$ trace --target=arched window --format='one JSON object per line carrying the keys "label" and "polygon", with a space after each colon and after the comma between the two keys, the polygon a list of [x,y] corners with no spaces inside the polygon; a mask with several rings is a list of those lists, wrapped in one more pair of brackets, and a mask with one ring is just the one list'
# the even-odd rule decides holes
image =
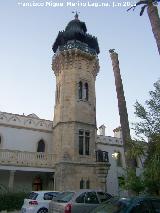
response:
{"label": "arched window", "polygon": [[84,86],[84,99],[87,100],[88,100],[88,83],[85,83]]}
{"label": "arched window", "polygon": [[86,131],[85,134],[85,154],[88,155],[89,155],[89,144],[90,136],[90,132]]}
{"label": "arched window", "polygon": [[87,131],[83,130],[79,130],[79,155],[89,155],[90,153],[89,149],[90,147],[90,133],[87,129]]}
{"label": "arched window", "polygon": [[56,87],[56,103],[59,103],[60,101],[60,93],[61,87],[62,86],[58,85]]}
{"label": "arched window", "polygon": [[84,189],[84,180],[82,178],[80,181],[80,189]]}
{"label": "arched window", "polygon": [[86,182],[86,189],[89,189],[90,187],[90,183],[89,178]]}
{"label": "arched window", "polygon": [[45,144],[43,140],[40,140],[38,143],[37,152],[45,152]]}
{"label": "arched window", "polygon": [[83,155],[83,145],[84,141],[83,143],[84,139],[84,131],[83,130],[79,130],[79,154],[82,155]]}
{"label": "arched window", "polygon": [[79,83],[79,99],[82,99],[82,88],[83,86],[81,80]]}

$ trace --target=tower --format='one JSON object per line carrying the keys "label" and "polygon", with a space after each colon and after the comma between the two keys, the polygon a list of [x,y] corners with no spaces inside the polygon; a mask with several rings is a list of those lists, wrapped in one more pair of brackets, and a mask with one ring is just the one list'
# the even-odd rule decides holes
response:
{"label": "tower", "polygon": [[54,114],[53,139],[53,153],[57,154],[57,159],[55,167],[55,189],[60,190],[86,188],[104,188],[104,180],[103,180],[97,176],[97,170],[100,166],[96,161],[95,151],[96,129],[96,105],[95,84],[96,76],[99,70],[99,64],[98,60],[99,48],[97,38],[87,33],[87,29],[85,23],[80,21],[76,12],[75,19],[69,22],[64,31],[60,31],[53,45],[53,50],[54,54],[52,62],[52,68],[56,77],[56,90]]}

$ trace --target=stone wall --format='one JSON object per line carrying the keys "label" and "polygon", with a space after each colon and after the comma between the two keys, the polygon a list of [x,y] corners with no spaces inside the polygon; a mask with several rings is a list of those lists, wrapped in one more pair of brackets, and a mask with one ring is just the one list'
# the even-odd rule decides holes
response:
{"label": "stone wall", "polygon": [[57,165],[55,174],[55,178],[56,190],[62,191],[69,190],[79,190],[80,188],[80,182],[83,178],[84,184],[84,188],[86,188],[86,183],[88,179],[89,181],[89,188],[94,189],[100,189],[104,190],[104,185],[106,184],[101,184],[100,180],[96,173],[96,163],[76,163],[66,162],[62,162],[58,164]]}

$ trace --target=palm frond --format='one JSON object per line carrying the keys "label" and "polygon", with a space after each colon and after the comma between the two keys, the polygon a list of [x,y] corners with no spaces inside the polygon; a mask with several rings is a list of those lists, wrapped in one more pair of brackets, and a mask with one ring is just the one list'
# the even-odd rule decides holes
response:
{"label": "palm frond", "polygon": [[146,5],[145,5],[141,8],[140,15],[141,16],[142,16],[146,7],[148,6]]}
{"label": "palm frond", "polygon": [[148,5],[149,1],[150,0],[141,0],[143,1],[140,0],[140,1],[136,3],[136,6],[142,5],[143,4]]}
{"label": "palm frond", "polygon": [[[132,9],[133,9],[133,12],[137,6],[144,4],[144,6],[142,8],[145,6],[147,6],[149,4],[149,0],[141,0],[138,2],[133,6],[128,9],[127,8],[127,12]],[[144,10],[142,13],[143,15]],[[157,0],[156,1],[157,3]],[[141,9],[141,11],[142,11],[142,10]]]}
{"label": "palm frond", "polygon": [[134,6],[130,7],[128,10],[127,8],[127,12],[133,8],[133,12],[135,10],[136,6]]}

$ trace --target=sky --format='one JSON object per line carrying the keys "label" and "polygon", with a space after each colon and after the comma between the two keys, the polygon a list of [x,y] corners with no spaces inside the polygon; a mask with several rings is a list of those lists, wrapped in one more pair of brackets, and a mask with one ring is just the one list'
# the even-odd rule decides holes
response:
{"label": "sky", "polygon": [[[155,42],[146,10],[141,18],[139,15],[140,7],[137,7],[135,11],[130,10],[128,13],[127,10],[136,1],[122,0],[115,1],[109,0],[72,1],[62,0],[49,1],[43,0],[1,0],[0,3],[0,111],[23,115],[34,113],[39,117],[44,119],[53,120],[55,95],[55,77],[51,67],[53,53],[52,46],[58,34],[58,32],[64,30],[69,21],[75,18],[72,11],[76,11],[80,12],[79,19],[85,22],[87,27],[88,33],[97,37],[99,42],[100,52],[99,56],[100,70],[96,80],[97,121],[97,126],[104,124],[106,127],[106,135],[113,136],[113,129],[120,125],[117,99],[112,66],[110,56],[108,51],[114,47],[119,56],[120,67],[127,107],[130,125],[132,128],[132,123],[137,121],[134,112],[134,105],[137,99],[142,105],[149,97],[148,92],[153,89],[153,83],[159,79],[160,75],[160,59]],[[87,7],[83,4],[87,2]],[[76,3],[75,7],[72,3]]]}

